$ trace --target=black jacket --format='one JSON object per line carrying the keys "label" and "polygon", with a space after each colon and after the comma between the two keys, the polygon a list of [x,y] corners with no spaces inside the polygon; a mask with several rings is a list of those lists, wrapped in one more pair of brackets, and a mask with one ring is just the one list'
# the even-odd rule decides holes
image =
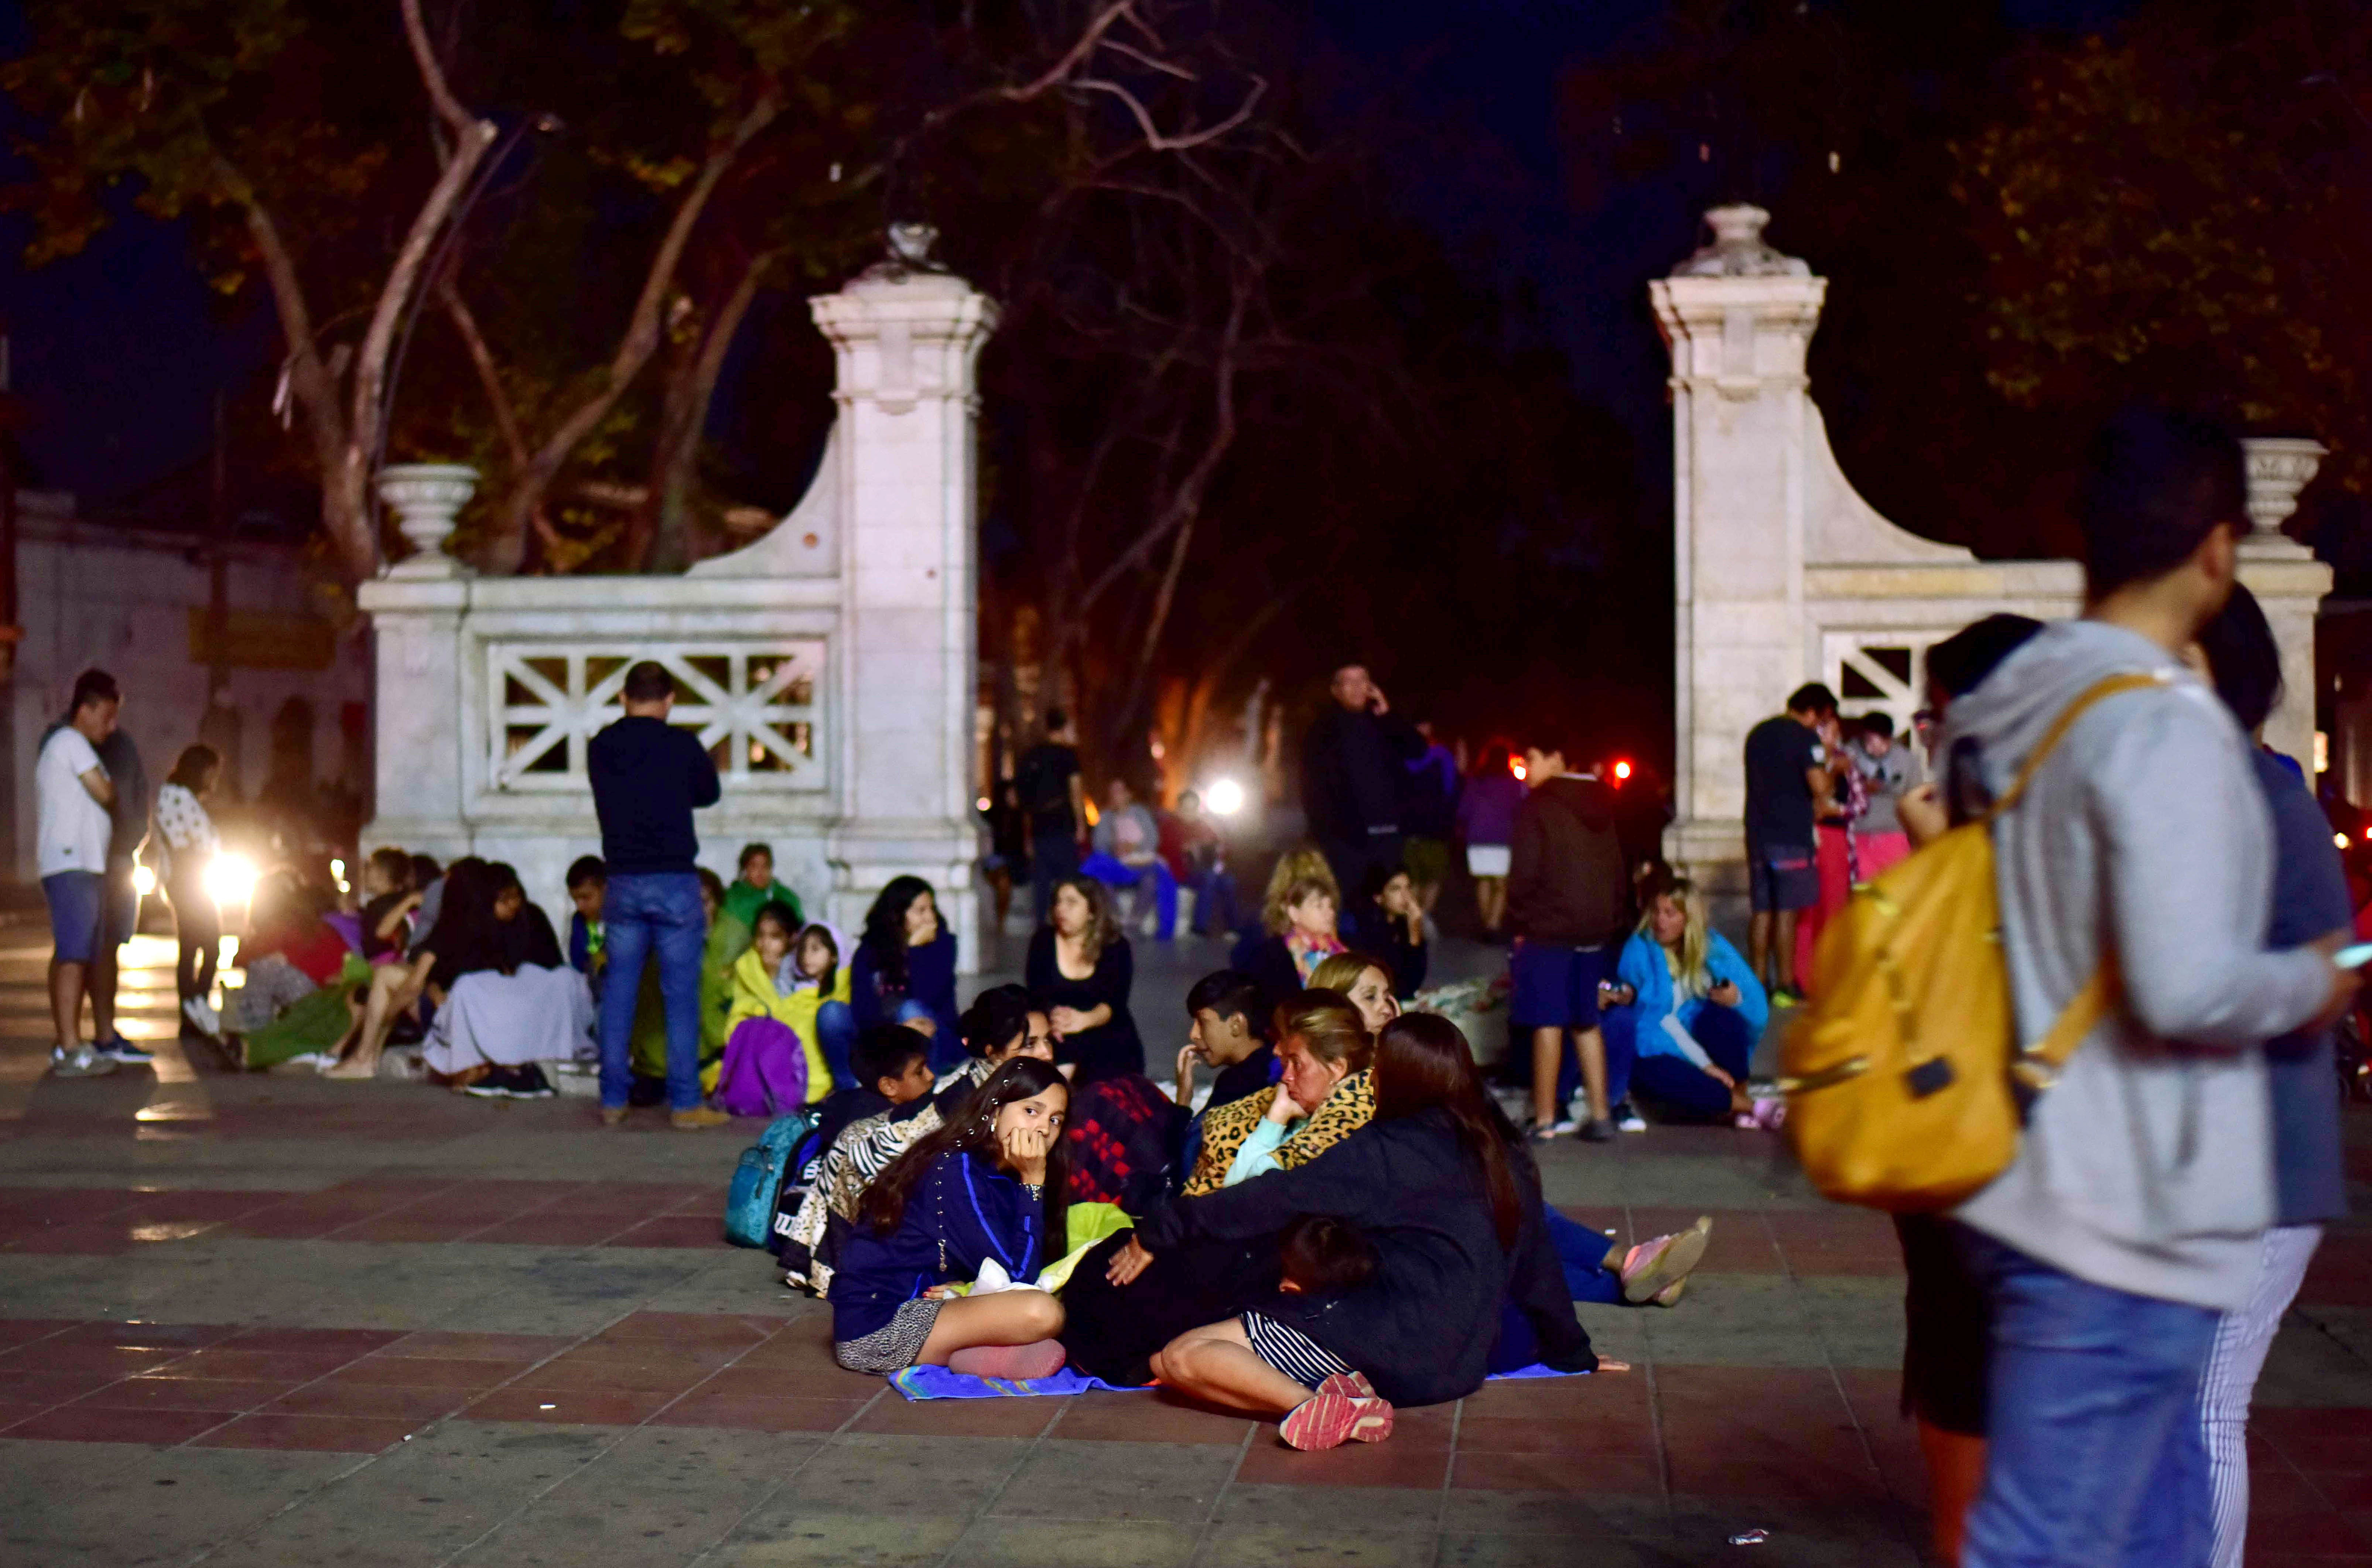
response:
{"label": "black jacket", "polygon": [[[1425,742],[1414,728],[1394,715],[1351,712],[1331,702],[1305,737],[1302,759],[1304,805],[1310,832],[1321,843],[1363,841],[1371,830],[1400,828],[1411,788],[1406,763],[1424,753]],[[1362,889],[1345,888],[1345,897],[1357,897]]]}
{"label": "black jacket", "polygon": [[615,721],[594,737],[587,747],[587,770],[602,834],[603,856],[609,875],[692,873],[697,847],[692,810],[717,804],[721,784],[714,762],[692,732],[648,715],[630,715]]}
{"label": "black jacket", "polygon": [[1362,1128],[1308,1166],[1262,1176],[1224,1191],[1159,1207],[1139,1223],[1139,1238],[1154,1253],[1195,1241],[1266,1237],[1303,1214],[1328,1214],[1358,1225],[1375,1247],[1379,1265],[1375,1283],[1336,1297],[1275,1295],[1252,1307],[1301,1331],[1366,1375],[1383,1396],[1396,1403],[1422,1406],[1458,1399],[1480,1387],[1499,1330],[1501,1303],[1511,1295],[1541,1334],[1543,1359],[1570,1370],[1596,1366],[1540,1222],[1537,1184],[1520,1165],[1518,1185],[1526,1191],[1526,1223],[1511,1250],[1498,1242],[1482,1169],[1460,1145],[1448,1114],[1436,1109]]}
{"label": "black jacket", "polygon": [[1507,914],[1516,933],[1537,942],[1593,947],[1622,937],[1631,923],[1629,875],[1616,824],[1617,802],[1613,792],[1599,781],[1566,775],[1544,781],[1529,794],[1516,818],[1507,889]]}

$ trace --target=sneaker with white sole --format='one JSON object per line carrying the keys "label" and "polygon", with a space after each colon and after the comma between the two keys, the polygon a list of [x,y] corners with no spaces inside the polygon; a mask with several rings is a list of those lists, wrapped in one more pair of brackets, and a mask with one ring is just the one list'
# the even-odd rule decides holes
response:
{"label": "sneaker with white sole", "polygon": [[181,1003],[181,1013],[207,1039],[219,1040],[222,1031],[220,1016],[217,1010],[203,996],[192,996]]}
{"label": "sneaker with white sole", "polygon": [[77,1077],[104,1075],[115,1072],[119,1065],[114,1060],[103,1055],[88,1045],[84,1045],[70,1052],[60,1047],[53,1047],[52,1054],[52,1073],[63,1077]]}
{"label": "sneaker with white sole", "polygon": [[1620,1130],[1625,1132],[1638,1133],[1646,1132],[1648,1124],[1635,1107],[1626,1100],[1614,1109],[1614,1118]]}
{"label": "sneaker with white sole", "polygon": [[96,1047],[99,1054],[121,1064],[141,1065],[154,1063],[154,1054],[132,1042],[118,1034],[103,1044]]}
{"label": "sneaker with white sole", "polygon": [[1664,1291],[1686,1278],[1703,1258],[1713,1221],[1709,1215],[1701,1215],[1690,1228],[1656,1237],[1629,1249],[1619,1270],[1624,1301],[1635,1305],[1658,1298]]}

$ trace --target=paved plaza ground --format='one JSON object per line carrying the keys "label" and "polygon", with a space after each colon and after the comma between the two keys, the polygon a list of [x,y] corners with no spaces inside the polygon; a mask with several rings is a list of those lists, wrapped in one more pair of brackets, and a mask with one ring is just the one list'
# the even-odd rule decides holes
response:
{"label": "paved plaza ground", "polygon": [[[1901,1277],[1885,1220],[1820,1204],[1765,1135],[1662,1127],[1606,1148],[1563,1143],[1544,1161],[1550,1199],[1589,1224],[1637,1238],[1713,1214],[1715,1244],[1676,1310],[1582,1309],[1603,1352],[1639,1364],[1631,1376],[1492,1384],[1457,1405],[1406,1412],[1389,1444],[1305,1456],[1280,1446],[1273,1426],[1190,1410],[1154,1393],[914,1404],[830,1363],[825,1309],[781,1290],[763,1255],[725,1247],[718,1227],[727,1175],[758,1123],[687,1135],[642,1112],[628,1132],[599,1131],[588,1102],[482,1103],[423,1087],[219,1074],[174,1043],[169,943],[143,937],[126,981],[130,1034],[157,1044],[157,1067],[81,1083],[47,1078],[39,926],[11,925],[0,946],[0,1563],[124,1564],[785,1568],[795,1564],[1913,1564],[1923,1529],[1916,1445],[1896,1411]],[[2372,1562],[2372,1237],[2343,1228],[2326,1244],[2266,1371],[2256,1423],[2256,1563]],[[1157,1057],[1180,1031],[1179,999],[1215,944],[1143,955],[1137,1011]],[[2372,1123],[2350,1126],[2358,1176],[2372,1176]],[[1443,959],[1472,972],[1493,958],[1471,948]]]}

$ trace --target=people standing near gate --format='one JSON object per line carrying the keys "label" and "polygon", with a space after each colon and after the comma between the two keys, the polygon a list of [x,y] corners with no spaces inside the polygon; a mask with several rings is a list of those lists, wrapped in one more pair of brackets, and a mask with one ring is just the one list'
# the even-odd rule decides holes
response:
{"label": "people standing near gate", "polygon": [[1798,914],[1819,904],[1820,890],[1817,863],[1818,824],[1840,815],[1833,800],[1833,777],[1817,731],[1835,719],[1837,699],[1827,686],[1811,682],[1789,695],[1785,714],[1762,721],[1749,733],[1744,750],[1746,783],[1745,831],[1750,897],[1750,957],[1756,974],[1766,984],[1774,1008],[1798,1005],[1802,998],[1794,989]]}
{"label": "people standing near gate", "polygon": [[[219,754],[204,744],[185,747],[157,796],[156,824],[162,861],[160,880],[175,920],[177,942],[177,993],[186,1023],[207,1038],[220,1038],[220,1017],[210,1000],[219,954],[221,920],[218,906],[204,886],[203,873],[219,848],[218,835],[206,806],[221,771]],[[366,921],[366,942],[371,933]]]}
{"label": "people standing near gate", "polygon": [[104,875],[111,829],[110,811],[116,793],[97,749],[113,728],[122,699],[114,679],[103,670],[88,669],[77,678],[65,718],[44,737],[34,769],[37,807],[37,860],[54,943],[47,978],[56,1038],[52,1055],[52,1071],[63,1077],[111,1074],[118,1064],[112,1056],[80,1039],[80,1014],[90,970],[104,934]]}
{"label": "people standing near gate", "polygon": [[647,957],[656,950],[667,1025],[667,1090],[672,1125],[688,1130],[718,1125],[731,1119],[702,1105],[699,1066],[703,965],[708,925],[695,865],[698,846],[692,812],[717,803],[722,790],[714,762],[692,733],[668,722],[676,696],[675,679],[662,665],[645,659],[629,669],[622,693],[625,714],[595,736],[587,749],[587,769],[602,833],[602,858],[608,874],[602,909],[605,967],[599,1012],[601,1121],[616,1127],[627,1117],[633,1027],[638,990]]}
{"label": "people standing near gate", "polygon": [[2001,799],[2071,706],[2114,677],[2145,675],[2151,684],[2100,698],[2078,717],[1990,831],[1998,861],[2000,939],[2023,1039],[2039,1040],[2061,1019],[2099,1016],[2028,1114],[2017,1152],[2004,1172],[1956,1212],[1955,1242],[1991,1310],[1987,1467],[1961,1553],[1964,1568],[2098,1568],[2104,1564],[2204,1563],[2210,1549],[2209,1469],[2200,1423],[2203,1376],[2223,1314],[2248,1308],[2262,1274],[2263,1234],[2278,1216],[2263,1040],[2334,1022],[2355,1001],[2358,981],[2314,949],[2266,950],[2274,839],[2245,735],[2180,659],[2232,593],[2238,540],[2249,531],[2241,449],[2228,431],[2191,416],[2134,412],[2112,421],[2097,444],[2080,509],[2088,600],[2084,618],[2043,629],[1949,711],[1946,743],[1957,761],[1966,746],[1987,792]]}
{"label": "people standing near gate", "polygon": [[154,1061],[151,1053],[125,1040],[115,1022],[120,949],[136,935],[142,898],[134,877],[141,851],[148,838],[152,791],[133,735],[121,725],[120,721],[96,747],[114,789],[110,807],[110,835],[106,866],[102,929],[90,969],[88,986],[98,1049],[122,1063],[143,1063]]}
{"label": "people standing near gate", "polygon": [[1863,816],[1852,824],[1857,881],[1868,882],[1910,854],[1911,844],[1901,827],[1897,808],[1900,798],[1914,785],[1914,772],[1910,752],[1896,741],[1892,718],[1881,710],[1861,715],[1851,759],[1862,780],[1867,805]]}
{"label": "people standing near gate", "polygon": [[[1516,818],[1506,910],[1519,944],[1512,958],[1511,1024],[1532,1031],[1534,1138],[1541,1140],[1575,1131],[1590,1142],[1610,1142],[1619,1135],[1611,1113],[1598,993],[1612,974],[1617,946],[1628,933],[1631,883],[1616,824],[1618,804],[1610,788],[1594,775],[1570,772],[1567,758],[1585,755],[1576,741],[1544,731],[1525,748],[1529,793]],[[1574,1040],[1588,1118],[1566,1120],[1558,1115],[1567,1035]]]}
{"label": "people standing near gate", "polygon": [[1059,707],[1047,712],[1044,739],[1023,754],[1016,765],[1015,784],[1028,825],[1027,851],[1032,881],[1035,922],[1041,925],[1049,919],[1055,886],[1079,870],[1079,842],[1085,801],[1075,731],[1069,715]]}
{"label": "people standing near gate", "polygon": [[1336,668],[1330,687],[1331,702],[1306,734],[1302,753],[1303,796],[1310,833],[1324,854],[1341,889],[1363,889],[1371,866],[1401,867],[1404,854],[1402,817],[1408,784],[1407,764],[1424,754],[1424,740],[1412,726],[1390,713],[1389,702],[1362,663],[1346,663]]}

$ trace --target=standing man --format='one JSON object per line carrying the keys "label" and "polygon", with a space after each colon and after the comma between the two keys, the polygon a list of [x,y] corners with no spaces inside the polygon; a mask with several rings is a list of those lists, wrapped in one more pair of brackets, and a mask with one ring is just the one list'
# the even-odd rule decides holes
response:
{"label": "standing man", "polygon": [[1017,763],[1015,783],[1027,824],[1027,850],[1030,864],[1036,923],[1043,924],[1050,916],[1054,886],[1077,873],[1080,863],[1079,841],[1085,800],[1075,733],[1068,714],[1059,708],[1047,713],[1043,740],[1023,754]]}
{"label": "standing man", "polygon": [[648,954],[656,948],[666,1019],[668,1094],[672,1124],[681,1130],[725,1124],[730,1117],[703,1105],[699,1074],[702,969],[708,926],[694,860],[698,849],[692,812],[718,802],[721,785],[713,761],[692,733],[668,723],[677,690],[666,668],[647,659],[630,668],[622,691],[625,716],[600,731],[588,747],[587,766],[600,827],[608,879],[602,905],[604,961],[600,1019],[602,1124],[614,1127],[625,1121],[632,1074],[630,1058],[635,1005]]}
{"label": "standing man", "polygon": [[1774,1007],[1796,1006],[1802,1002],[1794,986],[1797,916],[1820,901],[1817,823],[1839,814],[1832,796],[1833,780],[1817,730],[1834,720],[1838,700],[1824,684],[1802,685],[1787,699],[1786,713],[1763,721],[1749,733],[1744,750],[1746,780],[1745,830],[1750,899],[1750,962],[1768,989]]}
{"label": "standing man", "polygon": [[2032,1104],[2017,1156],[2001,1176],[1958,1211],[1955,1241],[1991,1312],[1987,1469],[1960,1560],[1970,1568],[2204,1564],[2212,1524],[2199,1399],[2220,1314],[2248,1307],[2275,1199],[2264,1039],[2335,1021],[2353,1004],[2357,981],[2314,948],[2266,951],[2273,834],[2245,735],[2180,657],[2232,592],[2238,540],[2248,532],[2241,451],[2232,435],[2203,420],[2137,412],[2112,422],[2097,445],[2082,504],[2088,605],[2084,619],[2046,627],[1948,711],[1946,750],[1998,799],[2072,703],[2110,676],[2144,673],[2157,684],[2098,701],[2066,732],[2015,806],[1994,823],[2004,949],[2021,1038],[2039,1041],[2060,1019],[2098,1016],[2055,1080]]}
{"label": "standing man", "polygon": [[[1553,734],[1536,738],[1525,753],[1529,791],[1516,815],[1507,886],[1507,913],[1518,944],[1512,958],[1511,1024],[1531,1029],[1535,1141],[1577,1131],[1587,1141],[1606,1142],[1619,1136],[1608,1098],[1608,1073],[1599,1010],[1599,991],[1613,971],[1614,950],[1630,923],[1629,877],[1616,822],[1618,803],[1612,791],[1595,776],[1569,772],[1567,755],[1583,755],[1572,739]],[[1568,1031],[1574,1038],[1590,1116],[1582,1122],[1559,1118],[1558,1095]]]}
{"label": "standing man", "polygon": [[1335,669],[1330,688],[1331,703],[1307,732],[1302,751],[1303,796],[1309,829],[1346,895],[1354,896],[1366,886],[1370,867],[1382,866],[1388,874],[1403,868],[1402,813],[1407,791],[1407,765],[1425,753],[1425,741],[1407,722],[1391,715],[1389,701],[1363,664],[1347,663]]}
{"label": "standing man", "polygon": [[133,735],[122,726],[120,704],[117,723],[95,748],[112,784],[113,798],[110,805],[110,836],[104,878],[104,904],[100,935],[87,978],[97,1049],[120,1063],[148,1063],[154,1055],[122,1038],[115,1023],[115,1010],[121,947],[137,934],[141,900],[134,872],[148,832],[153,795]]}
{"label": "standing man", "polygon": [[105,912],[104,880],[115,791],[96,747],[113,730],[121,698],[114,679],[104,671],[90,668],[77,678],[65,719],[46,736],[35,763],[38,866],[54,938],[48,984],[56,1037],[52,1071],[62,1076],[99,1075],[115,1071],[117,1062],[80,1039],[80,1012],[91,967],[99,951]]}

